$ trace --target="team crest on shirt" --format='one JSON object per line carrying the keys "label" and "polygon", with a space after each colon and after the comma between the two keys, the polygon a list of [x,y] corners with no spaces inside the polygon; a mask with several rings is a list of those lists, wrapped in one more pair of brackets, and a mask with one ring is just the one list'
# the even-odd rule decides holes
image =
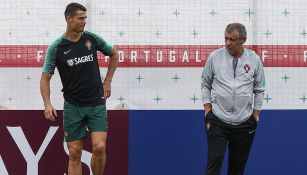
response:
{"label": "team crest on shirt", "polygon": [[71,67],[74,66],[74,60],[72,59],[71,59],[67,60],[68,67],[69,66]]}
{"label": "team crest on shirt", "polygon": [[250,69],[250,65],[246,64],[244,66],[245,73],[248,73],[249,72],[251,68]]}
{"label": "team crest on shirt", "polygon": [[92,42],[89,40],[88,39],[85,43],[85,47],[89,48],[87,49],[90,50],[92,49]]}

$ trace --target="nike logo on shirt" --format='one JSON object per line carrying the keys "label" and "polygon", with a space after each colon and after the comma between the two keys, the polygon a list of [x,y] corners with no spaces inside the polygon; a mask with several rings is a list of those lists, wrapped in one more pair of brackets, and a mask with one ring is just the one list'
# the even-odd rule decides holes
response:
{"label": "nike logo on shirt", "polygon": [[64,54],[68,54],[71,50],[71,49],[67,51],[64,51]]}

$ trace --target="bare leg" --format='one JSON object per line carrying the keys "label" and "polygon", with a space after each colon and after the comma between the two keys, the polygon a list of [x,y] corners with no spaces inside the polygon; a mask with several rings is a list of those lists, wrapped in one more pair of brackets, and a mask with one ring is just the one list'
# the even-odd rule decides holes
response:
{"label": "bare leg", "polygon": [[91,166],[93,174],[94,175],[103,175],[105,165],[106,161],[106,155],[105,151],[106,145],[106,141],[107,133],[105,132],[92,132],[91,135],[91,139],[92,143],[93,151],[91,162]]}
{"label": "bare leg", "polygon": [[69,152],[69,160],[68,171],[68,175],[82,175],[81,158],[82,151],[83,147],[83,140],[77,140],[75,141],[67,142],[67,144]]}

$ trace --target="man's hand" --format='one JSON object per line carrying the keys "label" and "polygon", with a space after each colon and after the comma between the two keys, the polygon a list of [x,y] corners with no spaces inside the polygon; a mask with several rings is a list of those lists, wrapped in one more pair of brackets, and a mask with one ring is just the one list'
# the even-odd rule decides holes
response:
{"label": "man's hand", "polygon": [[103,84],[103,88],[104,92],[103,93],[103,97],[101,98],[105,99],[109,98],[111,95],[111,84],[113,76],[117,66],[117,64],[119,60],[119,54],[116,48],[114,47],[113,46],[111,54],[108,56],[110,57],[110,61],[108,65],[108,69]]}
{"label": "man's hand", "polygon": [[204,103],[205,116],[209,113],[207,112],[210,112],[212,109],[212,104],[210,103],[206,103],[205,105]]}
{"label": "man's hand", "polygon": [[260,112],[260,110],[255,110],[254,108],[252,115],[258,123],[259,120]]}
{"label": "man's hand", "polygon": [[104,92],[102,93],[104,93],[102,98],[106,99],[110,97],[111,95],[111,82],[106,80],[103,82],[103,88]]}
{"label": "man's hand", "polygon": [[57,113],[53,106],[50,104],[51,105],[46,105],[45,108],[44,114],[46,119],[53,121],[55,121],[55,117],[57,117]]}

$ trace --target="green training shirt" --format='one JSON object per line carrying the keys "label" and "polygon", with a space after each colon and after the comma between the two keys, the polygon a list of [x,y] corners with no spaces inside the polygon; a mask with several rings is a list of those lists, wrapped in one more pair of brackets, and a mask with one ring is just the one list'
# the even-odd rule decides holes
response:
{"label": "green training shirt", "polygon": [[97,56],[97,51],[101,51],[105,56],[110,56],[112,49],[112,45],[109,44],[103,39],[98,35],[92,32],[84,31],[78,41],[74,42],[65,39],[63,35],[50,44],[47,51],[45,60],[43,68],[43,72],[50,74],[54,74],[55,67],[57,67],[62,83],[63,87],[62,91],[65,100],[70,103],[77,106],[95,106],[100,105],[105,103],[105,99],[102,99],[103,94],[102,83]]}

